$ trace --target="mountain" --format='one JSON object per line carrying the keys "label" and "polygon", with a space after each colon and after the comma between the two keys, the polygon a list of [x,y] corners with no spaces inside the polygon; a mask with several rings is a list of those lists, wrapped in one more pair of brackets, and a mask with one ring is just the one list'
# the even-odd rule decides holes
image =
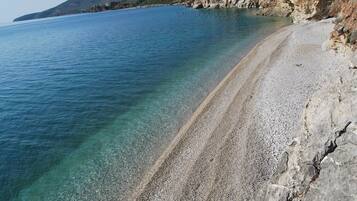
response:
{"label": "mountain", "polygon": [[15,19],[14,21],[22,21],[26,20],[42,18],[49,17],[65,15],[79,13],[83,12],[87,12],[87,10],[96,5],[103,5],[107,3],[114,2],[114,0],[69,0],[53,8],[46,10],[42,12],[33,13],[31,14],[25,15]]}
{"label": "mountain", "polygon": [[79,13],[96,12],[126,8],[138,6],[152,5],[155,4],[164,4],[181,3],[187,0],[69,0],[53,8],[40,12],[25,15],[15,19],[14,21],[21,21],[35,19],[73,14]]}

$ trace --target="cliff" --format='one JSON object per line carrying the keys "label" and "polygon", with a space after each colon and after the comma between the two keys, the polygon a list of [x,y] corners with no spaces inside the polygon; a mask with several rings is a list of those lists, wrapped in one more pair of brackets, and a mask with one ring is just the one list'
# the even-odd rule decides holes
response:
{"label": "cliff", "polygon": [[196,0],[192,3],[192,7],[195,8],[228,8],[232,7],[245,8],[253,8],[258,7],[259,3],[259,0]]}
{"label": "cliff", "polygon": [[330,12],[337,16],[335,21],[336,25],[331,35],[332,45],[331,43],[332,48],[336,49],[340,47],[339,43],[350,48],[354,51],[357,49],[357,0],[351,1],[345,0],[343,1],[339,1],[335,3],[335,5]]}
{"label": "cliff", "polygon": [[[334,21],[335,25],[329,40],[322,45],[322,49],[326,51],[334,50],[335,54],[344,55],[350,66],[341,66],[331,75],[327,77],[324,86],[308,99],[302,117],[303,125],[297,136],[282,155],[274,174],[262,189],[256,200],[303,201],[317,201],[321,200],[330,201],[340,200],[345,201],[351,201],[356,199],[357,179],[356,180],[357,170],[356,166],[357,160],[357,93],[357,56],[356,52],[357,46],[357,1],[337,0],[318,4],[318,0],[312,4],[299,4],[292,13],[296,20],[319,19],[332,16],[337,17]],[[301,12],[301,8],[305,8],[311,12]],[[313,8],[312,11],[306,8]]]}
{"label": "cliff", "polygon": [[282,154],[280,161],[273,176],[266,186],[262,189],[261,193],[256,200],[303,201],[333,201],[337,200],[342,201],[352,201],[356,199],[357,179],[356,180],[357,170],[357,95],[356,91],[357,85],[357,77],[356,66],[341,66],[333,75],[329,76],[323,88],[318,91],[307,101],[303,115],[303,126],[301,130],[293,141],[288,147],[287,151]]}
{"label": "cliff", "polygon": [[260,8],[258,14],[265,15],[287,16],[291,16],[295,22],[297,22],[314,19],[322,19],[326,17],[336,16],[340,10],[341,11],[343,7],[347,7],[351,4],[353,4],[357,1],[353,0],[195,0],[192,5],[197,8],[214,8],[223,7],[221,8],[229,7],[248,8],[255,7]]}
{"label": "cliff", "polygon": [[192,4],[193,8],[225,8],[230,7],[247,8],[256,7],[260,9],[257,12],[258,15],[270,15],[291,17],[294,23],[306,22],[312,20],[320,20],[325,18],[336,17],[335,23],[336,25],[334,30],[331,35],[331,41],[330,48],[337,49],[343,47],[351,48],[355,51],[357,44],[357,0],[195,0]]}

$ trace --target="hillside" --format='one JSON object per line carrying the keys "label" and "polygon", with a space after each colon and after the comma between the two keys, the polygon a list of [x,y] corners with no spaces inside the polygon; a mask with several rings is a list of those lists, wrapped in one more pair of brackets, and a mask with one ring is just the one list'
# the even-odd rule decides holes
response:
{"label": "hillside", "polygon": [[49,17],[65,15],[79,13],[83,12],[89,8],[95,5],[109,3],[114,1],[112,0],[69,0],[53,8],[46,10],[42,12],[39,12],[26,15],[20,17],[15,19],[14,21],[20,21],[34,19]]}
{"label": "hillside", "polygon": [[79,13],[96,12],[126,8],[138,6],[152,5],[155,4],[169,4],[174,3],[183,2],[183,0],[120,0],[122,1],[116,0],[69,0],[53,8],[40,12],[24,15],[13,20],[16,21],[21,21],[35,19],[50,17],[66,15]]}

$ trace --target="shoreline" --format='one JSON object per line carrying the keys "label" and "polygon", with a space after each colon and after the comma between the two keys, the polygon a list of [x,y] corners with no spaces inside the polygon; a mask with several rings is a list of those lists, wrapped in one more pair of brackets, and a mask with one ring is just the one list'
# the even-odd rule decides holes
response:
{"label": "shoreline", "polygon": [[[35,195],[39,192],[42,194],[40,195],[46,195],[50,194],[54,196],[58,193],[62,193],[62,195],[71,196],[71,193],[63,193],[61,192],[66,192],[70,191],[70,188],[66,188],[72,186],[72,184],[74,184],[79,187],[76,189],[76,193],[77,192],[87,191],[90,195],[93,195],[93,197],[97,195],[99,196],[101,193],[103,196],[104,192],[103,194],[102,192],[106,191],[108,193],[105,195],[104,196],[109,198],[110,197],[122,196],[123,194],[127,195],[124,193],[120,193],[121,192],[128,192],[129,190],[121,191],[121,189],[129,189],[125,186],[130,186],[130,190],[134,188],[132,187],[135,186],[136,182],[134,185],[126,185],[126,183],[130,184],[132,181],[135,182],[137,181],[136,178],[133,177],[137,175],[132,174],[127,174],[127,172],[130,173],[136,173],[136,169],[132,168],[127,168],[131,166],[129,166],[125,167],[126,165],[126,161],[128,161],[128,163],[136,165],[141,163],[136,163],[135,159],[137,159],[134,157],[128,157],[129,160],[115,160],[111,160],[112,152],[108,152],[114,148],[112,148],[110,146],[113,141],[110,141],[110,143],[105,143],[103,142],[111,138],[103,138],[103,139],[99,136],[101,136],[101,134],[99,135],[94,135],[99,137],[87,138],[91,140],[86,140],[82,143],[80,147],[73,152],[70,157],[66,157],[64,160],[59,163],[59,165],[53,166],[56,168],[51,169],[48,174],[46,171],[46,173],[34,182],[32,183],[34,184],[28,185],[30,186],[23,189],[25,190],[21,190],[21,197],[23,197]],[[216,88],[217,83],[222,80],[223,77],[234,67],[237,62],[241,57],[242,56],[236,57],[235,56],[238,50],[240,52],[240,51],[238,48],[240,43],[238,39],[238,38],[235,38],[237,39],[231,42],[235,42],[231,44],[237,44],[233,46],[229,43],[223,43],[222,41],[222,45],[216,46],[223,49],[222,50],[222,51],[213,50],[216,48],[212,48],[212,50],[207,52],[211,53],[209,54],[205,54],[207,55],[206,58],[208,59],[197,60],[196,62],[197,57],[192,59],[196,61],[194,62],[190,63],[191,62],[186,62],[182,63],[185,65],[181,65],[179,66],[183,66],[185,71],[179,71],[184,73],[181,74],[180,73],[179,75],[178,79],[179,78],[183,80],[186,80],[186,73],[185,73],[186,71],[189,75],[193,66],[191,64],[197,65],[197,66],[196,69],[194,69],[198,76],[194,76],[195,74],[191,77],[192,76],[188,77],[188,80],[190,81],[191,80],[194,82],[186,82],[183,85],[179,84],[180,85],[175,84],[173,85],[177,85],[171,89],[175,89],[186,91],[188,89],[193,88],[197,85],[194,83],[197,83],[199,87],[200,86],[197,90],[200,94],[201,93],[203,94],[199,96],[196,96],[196,93],[192,94],[190,93],[186,93],[185,97],[187,97],[186,100],[180,101],[176,101],[180,104],[185,106],[184,107],[185,109],[187,105],[188,108],[190,108],[184,111],[187,112],[187,116],[186,114],[181,117],[183,118],[176,118],[180,120],[178,121],[173,121],[175,122],[168,121],[170,127],[172,122],[173,123],[175,123],[172,125],[180,125],[178,126],[174,126],[173,129],[174,130],[170,136],[170,140],[167,140],[167,142],[165,142],[163,146],[160,147],[160,151],[155,153],[157,153],[153,158],[151,154],[150,157],[147,157],[149,160],[151,156],[152,157],[150,163],[151,164],[147,166],[146,167],[141,169],[145,169],[141,172],[140,171],[139,181],[142,176],[142,174],[141,173],[146,171],[146,169],[148,169],[161,153],[159,152],[161,152],[165,149],[167,144],[168,144],[178,131],[181,126],[187,121],[184,121],[189,118],[194,111],[207,95],[215,86]],[[241,44],[247,44],[251,47],[253,46],[259,41],[258,38],[261,38],[265,36],[259,37],[258,36],[264,35],[266,36],[268,34],[264,34],[262,33],[266,33],[269,31],[270,34],[273,30],[277,30],[276,26],[277,27],[279,27],[283,24],[285,24],[286,23],[282,20],[276,20],[276,21],[274,20],[271,25],[275,25],[270,27],[260,29],[259,27],[260,32],[256,31],[251,37],[246,38]],[[106,155],[106,157],[102,157],[100,158],[98,157],[98,160],[103,160],[104,162],[104,163],[100,163],[92,165],[90,163],[92,160],[93,162],[92,157],[88,157],[88,161],[86,158],[82,161],[80,160],[81,158],[81,156],[86,156],[86,153],[88,153],[88,151],[85,151],[87,147],[89,149],[90,146],[87,146],[91,144],[89,143],[95,143],[96,139],[100,139],[99,141],[103,143],[101,144],[105,144],[109,145],[102,148],[104,149],[98,149],[96,153],[98,153],[98,156],[101,155]],[[125,178],[123,179],[118,179],[120,180],[114,179],[113,180],[114,180],[113,184],[115,185],[111,185],[112,181],[111,183],[112,180],[108,179],[106,179],[110,177],[104,177],[107,176],[106,171],[98,171],[101,170],[102,170],[101,164],[105,164],[106,165],[102,168],[105,170],[107,168],[107,169],[112,168],[113,166],[113,170],[117,170],[123,166],[120,166],[123,164],[116,165],[116,162],[120,163],[124,162],[124,165],[122,165],[126,168],[122,171],[120,171],[120,174],[116,174],[117,178]],[[60,172],[64,172],[65,177],[62,178],[68,178],[68,180],[61,180],[61,184],[60,182],[58,182],[58,186],[61,186],[63,182],[63,184],[65,184],[63,190],[61,188],[57,188],[56,190],[51,191],[50,188],[52,187],[47,187],[51,185],[47,185],[46,187],[46,183],[51,184],[53,180],[54,179],[50,179],[54,176],[52,175],[57,175],[57,173],[62,173]],[[172,101],[175,101],[177,100],[174,100],[175,96],[166,96],[169,98],[165,98],[165,96],[164,95],[162,101],[163,99],[165,104],[167,102],[169,107],[166,107],[163,105],[161,105],[165,107],[162,108],[170,108],[170,105],[173,103],[177,103]],[[70,172],[77,172],[79,173],[75,175],[84,175],[83,178],[84,179],[77,179],[72,177],[68,177],[66,176],[66,172],[68,172],[68,170],[72,170]],[[149,106],[148,108],[149,110],[146,111],[150,111],[149,115],[148,117],[156,117],[152,114],[161,114],[161,111],[165,112],[168,110],[164,110],[166,109],[160,111],[154,108],[151,111]],[[138,130],[142,131],[140,132],[134,132],[137,133],[144,133],[147,131],[146,126],[141,126],[143,127],[136,126],[138,127],[132,127],[135,128],[132,130],[137,131],[134,129],[138,128],[139,128]],[[90,176],[93,178],[93,180],[98,181],[98,184],[97,182],[93,182],[89,185],[85,183],[86,181],[85,179]],[[167,135],[164,133],[169,133],[167,132],[161,132],[163,133],[157,132],[151,132],[151,130],[147,130],[150,131],[147,133],[154,133],[161,136],[162,135]],[[136,141],[140,143],[142,142],[145,142],[146,144],[145,140],[148,138],[143,136],[145,135],[137,134],[142,136],[144,137],[138,139],[143,139],[143,141],[139,140]],[[73,163],[73,166],[67,163],[69,162],[66,161],[77,161],[75,160],[79,159],[80,163]],[[159,139],[160,137],[155,138],[153,137],[152,136],[153,142],[154,143],[155,143],[154,139],[155,140],[159,143],[161,143],[163,142]],[[209,80],[211,84],[209,84],[205,83],[208,76],[210,77],[211,75],[213,78]],[[224,70],[220,69],[220,67],[219,63],[226,64],[230,63],[229,64],[229,65],[222,66],[223,69],[223,67],[225,68]],[[121,155],[126,156],[130,156],[131,155],[129,154],[134,152],[128,151],[124,154]],[[247,48],[248,46],[245,46],[244,51],[245,54],[251,48]],[[120,142],[118,143],[114,143],[112,144],[116,147],[121,147],[118,145],[121,145]],[[207,63],[207,66],[205,67],[202,65],[198,65],[200,62],[205,63]],[[172,92],[169,94],[177,95],[177,93],[176,92],[172,93],[173,91],[169,89],[171,88],[169,86],[168,90]],[[132,178],[134,178],[127,182],[126,177],[128,175]],[[146,153],[145,151],[144,153],[150,154],[155,152],[151,152],[147,151],[149,149],[145,149]],[[154,127],[155,130],[161,130],[160,124],[159,126],[155,126],[159,128],[156,128]],[[201,67],[206,68],[203,72],[199,71]],[[137,158],[143,158],[140,154],[136,154]],[[93,153],[93,159],[97,160],[97,155],[94,155]],[[156,105],[157,102],[156,101],[152,101],[154,102],[149,105]],[[149,150],[153,150],[159,147],[160,146],[153,146],[154,148]],[[93,174],[87,174],[92,172],[92,170],[95,170],[93,176],[91,176]],[[261,20],[265,22],[266,21],[270,24],[270,20],[263,20]],[[219,72],[218,73],[210,74],[209,73],[213,71],[215,72]],[[186,104],[186,102],[187,100],[187,103],[195,103],[191,105]],[[106,161],[112,161],[107,165],[105,162],[108,162]],[[80,195],[77,197],[81,196],[83,196],[85,195],[77,194],[74,196]],[[140,118],[145,117],[144,115],[140,115]],[[165,115],[164,118],[169,117],[169,118],[172,116],[167,116]],[[89,190],[91,191],[90,193],[88,189],[95,189],[95,191],[93,190]],[[181,8],[178,10],[183,10],[186,8]],[[177,74],[176,74],[172,76],[175,78]],[[121,151],[121,150],[117,151],[115,152],[118,153]],[[172,7],[175,11],[177,9],[173,7]],[[219,28],[218,30],[217,28],[217,32],[220,32]],[[233,32],[232,37],[235,37],[234,34]],[[230,34],[229,37],[224,37],[227,38],[231,38]],[[223,39],[219,38],[221,39],[216,39],[220,41]],[[201,80],[204,82],[199,82],[197,81]],[[107,188],[106,185],[103,184],[109,184]],[[218,43],[214,44],[212,43],[214,46],[211,47],[213,47]],[[200,51],[196,51],[199,52],[201,52],[197,54],[203,53]],[[180,110],[181,109],[176,107],[177,109],[178,110]],[[108,130],[109,132],[111,127],[107,126],[110,128]],[[146,122],[146,119],[150,119],[149,118],[145,118],[145,120]],[[127,138],[130,139],[134,139],[134,137],[132,138]],[[115,182],[115,180],[119,181],[120,182]],[[238,54],[243,56],[243,52],[242,54]],[[217,62],[221,60],[223,62]],[[106,131],[106,128],[102,130]],[[121,146],[125,148],[127,147],[125,146]],[[123,185],[120,185],[120,183],[123,183]],[[186,96],[187,94],[191,94],[187,96]],[[89,170],[88,173],[87,172],[86,174],[87,170]],[[108,153],[109,154],[104,154],[104,153]],[[120,167],[117,169],[116,168],[116,167]],[[99,186],[94,186],[97,185],[98,185],[99,183]],[[109,193],[109,192],[113,192],[114,193]],[[191,11],[189,10],[187,9],[187,11]],[[133,125],[135,126],[135,124],[131,124]],[[116,171],[112,171],[113,173]],[[120,189],[120,191],[118,190],[116,189]],[[213,57],[209,56],[212,55]],[[161,88],[160,90],[157,91],[161,91]],[[174,108],[172,109],[175,109],[174,112],[176,109]],[[95,140],[92,141],[92,139],[93,139]],[[140,148],[142,147],[137,146]],[[70,173],[73,174],[74,176],[74,173]],[[54,184],[56,181],[53,182]],[[252,26],[255,27],[255,25]],[[235,43],[236,41],[238,43]],[[176,83],[176,81],[173,82]],[[173,114],[172,117],[174,114],[174,113],[171,114]],[[163,124],[164,126],[166,125],[164,124]],[[142,161],[146,162],[143,160],[142,160]],[[130,176],[133,175],[135,175],[134,176]],[[118,188],[115,187],[118,186]],[[127,194],[130,195],[130,193]],[[221,73],[224,72],[223,74]],[[164,89],[167,87],[163,88]],[[156,118],[151,118],[154,119]],[[149,139],[151,140],[150,137]],[[88,163],[86,162],[89,161]],[[84,167],[83,169],[81,168]],[[220,42],[219,44],[221,44]],[[224,55],[223,53],[224,51]],[[165,86],[164,84],[163,86]],[[177,90],[173,90],[175,91]],[[191,91],[193,90],[189,90]],[[188,90],[187,92],[189,92]],[[192,96],[193,94],[193,98]],[[161,108],[160,106],[159,108]],[[166,113],[162,113],[164,114]],[[186,119],[184,120],[182,119]],[[157,122],[153,122],[155,123]],[[154,125],[156,124],[152,124]],[[142,145],[141,143],[140,145]],[[92,151],[91,149],[90,151]],[[135,149],[134,151],[136,151]],[[139,151],[138,153],[140,153]],[[123,158],[125,158],[124,156]],[[108,166],[108,168],[106,167]],[[120,192],[118,193],[116,192]],[[234,61],[236,62],[233,62]],[[186,84],[187,83],[187,86]],[[172,100],[171,99],[172,97]],[[153,104],[154,103],[156,104]],[[145,108],[146,110],[146,107]],[[125,128],[126,130],[126,127]],[[143,129],[140,129],[141,128]],[[159,140],[156,140],[157,139]],[[127,155],[126,154],[127,152]],[[146,156],[145,158],[146,159]],[[67,159],[68,158],[70,159]],[[110,175],[111,177],[111,174]],[[43,182],[44,181],[46,182]],[[107,182],[108,181],[110,182]]]}
{"label": "shoreline", "polygon": [[169,157],[173,150],[180,142],[184,138],[188,131],[195,123],[209,105],[212,100],[216,96],[222,91],[233,78],[237,76],[240,70],[245,67],[244,64],[254,57],[257,50],[261,45],[278,34],[285,31],[290,27],[295,25],[290,25],[283,27],[271,34],[264,38],[259,42],[241,59],[239,63],[235,65],[233,69],[229,72],[207,96],[199,105],[197,109],[193,112],[190,118],[186,122],[179,130],[177,134],[165,150],[156,161],[154,164],[145,175],[144,179],[140,183],[129,200],[136,200],[144,190],[149,183],[153,178],[154,176]]}
{"label": "shoreline", "polygon": [[217,200],[221,198],[241,200],[253,200],[273,174],[281,155],[301,127],[302,117],[306,102],[326,81],[326,77],[335,72],[339,65],[343,65],[347,63],[345,58],[341,56],[332,57],[331,52],[323,51],[321,47],[326,40],[333,27],[332,19],[322,21],[284,27],[259,42],[224,78],[209,94],[199,106],[158,159],[145,175],[129,200]]}

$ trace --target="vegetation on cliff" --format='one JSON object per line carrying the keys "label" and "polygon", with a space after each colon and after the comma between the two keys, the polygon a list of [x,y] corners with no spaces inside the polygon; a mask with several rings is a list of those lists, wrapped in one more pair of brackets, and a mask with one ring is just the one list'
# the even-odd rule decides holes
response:
{"label": "vegetation on cliff", "polygon": [[34,19],[43,18],[48,17],[65,15],[79,13],[83,12],[87,9],[94,5],[101,4],[109,3],[114,0],[69,0],[53,8],[40,12],[25,15],[15,19],[14,21],[20,21]]}
{"label": "vegetation on cliff", "polygon": [[95,5],[84,11],[85,12],[98,12],[110,10],[114,10],[128,8],[142,6],[155,5],[166,4],[181,3],[181,1],[179,0],[138,0],[136,1],[128,1],[114,2],[103,4]]}
{"label": "vegetation on cliff", "polygon": [[15,19],[14,21],[21,21],[35,19],[50,17],[81,13],[98,12],[108,10],[112,10],[139,6],[143,6],[157,4],[165,4],[180,3],[182,0],[124,0],[120,1],[110,0],[69,0],[55,7],[41,12],[25,15]]}

